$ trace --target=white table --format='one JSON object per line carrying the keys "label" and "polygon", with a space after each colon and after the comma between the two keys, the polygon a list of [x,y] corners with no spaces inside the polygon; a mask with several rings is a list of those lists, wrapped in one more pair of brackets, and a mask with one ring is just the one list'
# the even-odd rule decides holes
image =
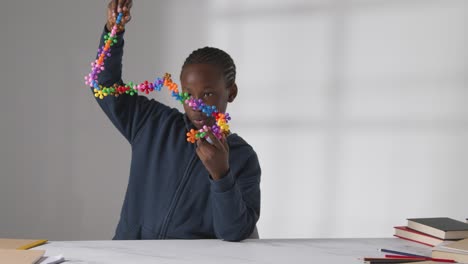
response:
{"label": "white table", "polygon": [[239,242],[227,242],[219,240],[155,240],[121,241],[53,241],[34,249],[45,249],[48,256],[63,254],[68,264],[108,264],[135,263],[142,264],[149,263],[153,264],[162,263],[178,264],[189,263],[211,264],[248,263],[279,263],[283,264],[312,263],[342,264],[355,263],[362,263],[362,257],[382,257],[384,253],[379,252],[379,248],[385,248],[429,256],[431,248],[423,245],[395,238],[373,238],[369,239],[361,238],[359,239],[252,239]]}

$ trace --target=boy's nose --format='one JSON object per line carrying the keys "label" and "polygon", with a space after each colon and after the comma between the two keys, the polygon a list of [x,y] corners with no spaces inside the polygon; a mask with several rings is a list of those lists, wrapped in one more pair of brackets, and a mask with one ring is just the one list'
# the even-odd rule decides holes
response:
{"label": "boy's nose", "polygon": [[[194,100],[195,100],[197,105],[200,104],[197,102],[201,102],[205,104],[205,103],[204,99],[199,97],[199,96],[193,94],[191,95]],[[201,112],[201,110],[197,108],[193,109],[195,108],[191,107],[191,110],[195,112]]]}
{"label": "boy's nose", "polygon": [[192,94],[193,97],[197,100],[201,99],[202,100],[203,100],[203,96],[198,95],[194,95]]}
{"label": "boy's nose", "polygon": [[204,103],[206,103],[205,100],[206,99],[203,95],[199,96],[196,96],[192,95],[194,99],[198,100],[196,101],[200,100]]}

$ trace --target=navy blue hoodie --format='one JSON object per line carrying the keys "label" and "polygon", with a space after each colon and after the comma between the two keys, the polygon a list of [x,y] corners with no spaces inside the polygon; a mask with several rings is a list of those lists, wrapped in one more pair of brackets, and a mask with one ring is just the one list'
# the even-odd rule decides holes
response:
{"label": "navy blue hoodie", "polygon": [[[230,168],[227,174],[220,180],[213,180],[196,153],[196,145],[186,142],[186,132],[194,127],[186,115],[155,100],[142,96],[132,96],[124,94],[118,97],[108,96],[102,100],[97,98],[98,104],[115,126],[131,144],[132,156],[129,180],[124,202],[114,239],[190,239],[217,238],[229,241],[238,241],[251,237],[258,237],[256,226],[260,213],[260,179],[261,171],[256,153],[251,146],[236,134],[231,134],[227,137],[229,148],[229,162]],[[98,83],[105,86],[111,86],[115,83],[122,83],[122,61],[124,41],[122,32],[118,37],[118,41],[111,49],[112,57],[105,59],[105,70],[99,75]],[[100,47],[104,44],[103,36],[108,32],[105,28],[101,38]]]}

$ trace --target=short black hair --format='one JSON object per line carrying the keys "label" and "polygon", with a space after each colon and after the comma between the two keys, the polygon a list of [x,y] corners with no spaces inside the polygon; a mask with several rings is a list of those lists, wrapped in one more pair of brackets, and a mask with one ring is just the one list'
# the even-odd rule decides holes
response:
{"label": "short black hair", "polygon": [[230,87],[235,83],[236,73],[236,67],[234,62],[230,55],[224,51],[220,49],[212,47],[204,47],[193,51],[186,59],[182,67],[182,72],[186,65],[195,64],[209,64],[217,66],[221,69],[225,79],[226,87]]}

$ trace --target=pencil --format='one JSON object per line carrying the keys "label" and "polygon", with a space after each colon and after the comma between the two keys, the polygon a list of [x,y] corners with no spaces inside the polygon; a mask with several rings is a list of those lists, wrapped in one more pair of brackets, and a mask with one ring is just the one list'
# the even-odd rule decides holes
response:
{"label": "pencil", "polygon": [[420,257],[427,258],[427,256],[420,255],[409,253],[398,251],[392,250],[381,248],[380,251],[382,252],[394,254],[405,256],[416,257]]}
{"label": "pencil", "polygon": [[419,259],[423,258],[425,260],[440,262],[455,263],[456,263],[456,261],[448,259],[443,259],[427,257],[418,257],[408,256],[390,255],[385,255],[386,258],[391,258],[395,259],[395,258],[412,260],[415,259]]}

